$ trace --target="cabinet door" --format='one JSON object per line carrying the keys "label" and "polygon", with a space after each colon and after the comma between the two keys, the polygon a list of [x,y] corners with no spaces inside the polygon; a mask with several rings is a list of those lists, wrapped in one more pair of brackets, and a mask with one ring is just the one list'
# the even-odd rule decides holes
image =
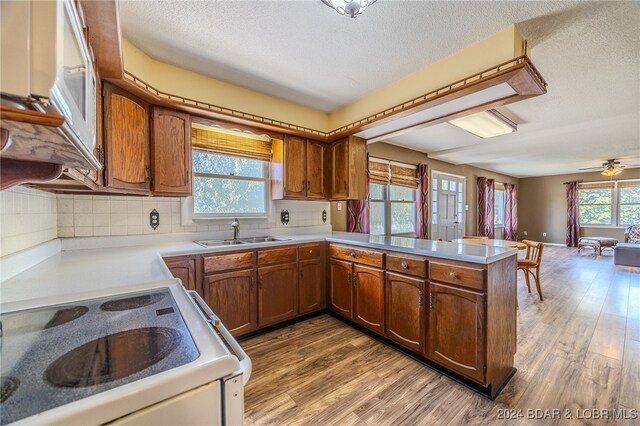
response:
{"label": "cabinet door", "polygon": [[191,122],[190,115],[161,108],[153,108],[153,136],[151,149],[152,155],[152,189],[154,194],[190,196],[192,192],[191,183],[192,167],[191,144]]}
{"label": "cabinet door", "polygon": [[205,276],[203,288],[205,301],[219,317],[230,332],[235,336],[247,333],[257,328],[257,295],[254,283],[255,273],[253,269],[232,272]]}
{"label": "cabinet door", "polygon": [[480,383],[484,383],[485,348],[485,298],[483,294],[436,283],[430,283],[429,288],[430,293],[429,326],[429,343],[427,353],[428,357],[454,371],[470,378]]}
{"label": "cabinet door", "polygon": [[425,281],[393,273],[387,272],[386,277],[385,296],[386,300],[385,307],[386,316],[385,331],[387,337],[408,348],[417,352],[423,352],[425,335],[425,317],[424,313]]}
{"label": "cabinet door", "polygon": [[104,84],[104,112],[105,150],[106,154],[105,167],[106,186],[135,192],[148,193],[150,189],[149,140],[149,112],[147,103],[114,86]]}
{"label": "cabinet door", "polygon": [[325,147],[324,143],[311,140],[307,140],[306,159],[307,180],[306,193],[307,198],[320,199],[325,199],[324,180],[324,176],[323,172],[324,168],[324,151]]}
{"label": "cabinet door", "polygon": [[197,290],[196,283],[196,257],[177,257],[175,258],[167,258],[163,259],[173,276],[181,280],[184,287],[189,290]]}
{"label": "cabinet door", "polygon": [[287,264],[258,268],[258,323],[260,327],[266,326],[294,318],[297,314],[298,300],[297,287],[298,289],[297,272],[297,262]]}
{"label": "cabinet door", "polygon": [[306,198],[307,177],[306,172],[306,140],[292,136],[286,136],[284,143],[284,196],[288,198]]}
{"label": "cabinet door", "polygon": [[352,284],[353,264],[335,259],[330,259],[330,308],[336,312],[352,319],[353,303]]}
{"label": "cabinet door", "polygon": [[323,287],[321,262],[320,258],[315,260],[301,261],[299,263],[299,314],[302,314],[319,310],[324,307]]}
{"label": "cabinet door", "polygon": [[[344,138],[334,143],[331,149],[331,175],[330,182],[331,198],[333,199],[342,200],[347,199],[348,194],[349,164],[349,149],[348,138]],[[366,174],[366,169],[364,171]]]}
{"label": "cabinet door", "polygon": [[353,319],[358,323],[368,328],[381,334],[384,334],[384,271],[379,269],[358,265],[354,265],[354,312]]}

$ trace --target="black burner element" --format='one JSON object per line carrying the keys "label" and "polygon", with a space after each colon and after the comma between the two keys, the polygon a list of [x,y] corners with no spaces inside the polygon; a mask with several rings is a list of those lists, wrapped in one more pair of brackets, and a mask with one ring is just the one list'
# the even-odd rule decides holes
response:
{"label": "black burner element", "polygon": [[121,311],[134,309],[154,304],[165,298],[165,294],[158,292],[159,293],[154,293],[137,296],[122,298],[113,300],[103,303],[100,307],[101,310],[106,311]]}
{"label": "black burner element", "polygon": [[4,315],[1,318],[4,336],[9,336],[45,330],[65,324],[79,318],[88,312],[87,306],[62,306],[58,307],[37,309],[28,310]]}
{"label": "black burner element", "polygon": [[151,327],[124,331],[103,337],[84,344],[68,352],[49,365],[44,374],[47,381],[54,386],[71,388],[91,386],[120,379],[141,371],[162,360],[168,355],[181,343],[182,335],[179,331],[172,328],[162,327]]}
{"label": "black burner element", "polygon": [[4,403],[15,391],[19,387],[20,382],[17,378],[9,376],[2,376],[0,379],[1,380],[0,385],[0,403]]}

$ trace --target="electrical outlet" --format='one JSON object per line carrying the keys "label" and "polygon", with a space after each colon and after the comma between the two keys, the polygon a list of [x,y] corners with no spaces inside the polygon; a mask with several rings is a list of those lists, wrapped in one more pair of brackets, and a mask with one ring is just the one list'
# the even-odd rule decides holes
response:
{"label": "electrical outlet", "polygon": [[525,231],[523,232],[524,236],[527,236],[528,235],[527,231]]}
{"label": "electrical outlet", "polygon": [[337,211],[341,211],[342,209],[342,204],[343,203],[339,202],[337,204]]}
{"label": "electrical outlet", "polygon": [[156,230],[160,224],[159,219],[160,221],[160,213],[155,209],[153,209],[150,213],[150,220],[149,224],[152,229]]}
{"label": "electrical outlet", "polygon": [[547,233],[545,232],[543,232],[543,237],[547,237]]}

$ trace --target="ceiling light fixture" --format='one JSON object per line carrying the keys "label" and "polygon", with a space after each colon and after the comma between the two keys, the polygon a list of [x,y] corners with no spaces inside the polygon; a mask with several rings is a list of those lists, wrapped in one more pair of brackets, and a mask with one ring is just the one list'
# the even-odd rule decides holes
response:
{"label": "ceiling light fixture", "polygon": [[323,3],[332,8],[342,15],[346,15],[353,18],[363,13],[367,7],[374,3],[377,0],[322,0]]}
{"label": "ceiling light fixture", "polygon": [[506,117],[495,110],[491,109],[449,121],[449,123],[464,130],[482,138],[487,138],[511,133],[517,131],[517,125]]}
{"label": "ceiling light fixture", "polygon": [[620,174],[623,170],[622,168],[612,165],[602,171],[601,174],[605,176],[611,177]]}

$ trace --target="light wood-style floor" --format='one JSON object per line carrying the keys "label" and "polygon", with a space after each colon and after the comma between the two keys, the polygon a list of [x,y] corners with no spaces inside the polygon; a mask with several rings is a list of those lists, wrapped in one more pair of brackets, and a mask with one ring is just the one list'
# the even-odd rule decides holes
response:
{"label": "light wood-style floor", "polygon": [[[253,375],[245,390],[246,423],[250,425],[331,425],[504,424],[530,424],[534,421],[527,418],[527,409],[569,409],[575,417],[570,421],[562,420],[562,424],[640,424],[640,419],[628,421],[575,419],[577,409],[640,409],[640,268],[613,267],[611,250],[600,257],[584,253],[578,256],[575,249],[547,246],[545,250],[541,273],[544,302],[540,302],[534,287],[532,295],[527,292],[522,275],[518,276],[518,351],[514,362],[518,371],[495,402],[488,400],[421,364],[326,315],[244,341],[242,345],[253,360]],[[506,408],[521,410],[524,417],[519,420],[498,420],[498,410]],[[557,419],[537,420],[534,424],[555,424]]]}

